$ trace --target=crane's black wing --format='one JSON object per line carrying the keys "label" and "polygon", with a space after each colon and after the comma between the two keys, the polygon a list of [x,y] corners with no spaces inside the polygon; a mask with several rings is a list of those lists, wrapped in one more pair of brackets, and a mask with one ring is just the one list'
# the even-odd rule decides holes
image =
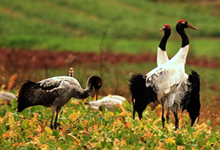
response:
{"label": "crane's black wing", "polygon": [[201,105],[200,102],[200,77],[197,72],[196,72],[192,70],[191,73],[191,75],[189,75],[188,80],[191,83],[189,89],[190,89],[186,94],[181,102],[182,113],[185,110],[185,108],[188,112],[191,119],[191,125],[192,127],[197,117],[199,118]]}
{"label": "crane's black wing", "polygon": [[150,102],[155,102],[157,94],[156,93],[151,86],[147,87],[146,86],[146,80],[144,76],[140,74],[135,74],[137,75],[132,75],[131,79],[129,79],[130,83],[129,88],[132,95],[133,109],[133,118],[135,118],[135,112],[137,112],[140,120],[142,118],[142,114],[145,109]]}
{"label": "crane's black wing", "polygon": [[30,106],[41,105],[48,107],[53,103],[55,99],[61,95],[64,91],[65,93],[64,89],[60,88],[58,88],[59,86],[62,82],[46,87],[47,86],[41,86],[40,83],[37,83],[27,80],[21,86],[18,93],[18,101],[17,99],[18,104],[17,108],[19,113],[20,112],[24,110],[24,109]]}

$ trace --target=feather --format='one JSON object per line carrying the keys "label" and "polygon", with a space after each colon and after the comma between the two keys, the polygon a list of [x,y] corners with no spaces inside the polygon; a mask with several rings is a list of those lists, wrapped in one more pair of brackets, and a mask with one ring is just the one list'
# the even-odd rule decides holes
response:
{"label": "feather", "polygon": [[182,98],[181,104],[182,112],[186,109],[189,113],[191,120],[191,125],[192,127],[197,117],[199,117],[200,113],[199,114],[201,106],[200,101],[200,78],[196,71],[191,70],[191,76],[190,74],[188,80],[191,84],[189,86],[191,90],[188,91],[183,99]]}
{"label": "feather", "polygon": [[142,114],[145,109],[150,102],[155,102],[156,100],[157,95],[156,93],[151,86],[148,87],[147,88],[145,83],[146,81],[143,75],[139,74],[135,75],[132,75],[131,79],[129,79],[130,83],[129,88],[132,95],[133,109],[133,118],[135,118],[135,112],[137,111],[140,120],[142,118]]}
{"label": "feather", "polygon": [[[54,102],[56,97],[58,97],[64,93],[64,90],[60,90],[56,89],[57,90],[50,91],[52,86],[49,87],[49,91],[48,92],[48,88],[40,86],[40,84],[28,80],[22,84],[21,89],[19,92],[18,105],[18,112],[20,112],[24,110],[26,108],[32,106],[38,105],[42,105],[48,107]],[[56,86],[53,86],[53,90],[55,87]]]}

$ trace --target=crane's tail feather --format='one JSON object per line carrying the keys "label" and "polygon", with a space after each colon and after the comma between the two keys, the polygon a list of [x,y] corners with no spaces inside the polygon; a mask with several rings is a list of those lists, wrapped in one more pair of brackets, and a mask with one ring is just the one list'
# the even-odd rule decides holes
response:
{"label": "crane's tail feather", "polygon": [[145,109],[150,102],[155,102],[156,98],[156,93],[154,92],[152,87],[146,87],[146,80],[143,75],[139,74],[135,74],[137,75],[132,75],[131,79],[129,79],[130,82],[129,89],[132,95],[133,109],[133,119],[135,116],[135,112],[137,112],[140,120],[142,118],[142,114]]}
{"label": "crane's tail feather", "polygon": [[200,102],[200,78],[196,71],[191,70],[191,75],[189,75],[188,80],[191,84],[190,86],[191,90],[189,90],[187,94],[185,96],[181,103],[182,112],[186,109],[188,112],[191,119],[191,125],[192,127],[197,117],[199,118],[201,105]]}
{"label": "crane's tail feather", "polygon": [[29,91],[32,87],[36,85],[36,83],[28,80],[26,81],[22,84],[18,94],[18,100],[17,98],[18,107],[17,105],[18,112],[21,112],[22,111],[30,105],[30,103],[28,99],[27,100],[28,94],[27,96],[28,92],[26,91]]}
{"label": "crane's tail feather", "polygon": [[62,90],[57,91],[59,90],[48,91],[41,88],[43,87],[40,87],[39,83],[37,83],[27,80],[22,84],[18,94],[17,104],[18,103],[17,107],[17,111],[20,112],[24,110],[26,108],[31,106],[40,105],[47,106],[47,107],[51,104],[52,104],[55,99],[55,97],[63,92]]}

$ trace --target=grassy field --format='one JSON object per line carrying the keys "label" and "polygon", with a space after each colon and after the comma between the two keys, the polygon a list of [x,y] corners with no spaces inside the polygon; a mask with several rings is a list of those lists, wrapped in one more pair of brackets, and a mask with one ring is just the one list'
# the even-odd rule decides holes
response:
{"label": "grassy field", "polygon": [[189,34],[192,45],[195,55],[206,57],[218,56],[219,40],[220,30],[218,24],[220,25],[218,3],[212,2],[201,3],[187,2],[175,2],[171,1],[161,2],[155,2],[148,0],[143,0],[136,2],[132,0],[119,0],[107,1],[97,0],[93,1],[85,0],[80,1],[70,0],[38,0],[40,1],[29,0],[25,2],[19,1],[11,2],[7,0],[1,0],[0,5],[0,15],[1,19],[0,28],[0,47],[27,49],[44,49],[56,51],[66,50],[75,51],[93,51],[98,52],[102,37],[104,32],[108,31],[102,47],[107,51],[132,53],[149,52],[154,52],[162,35],[158,31],[165,24],[170,24],[172,28],[172,35],[169,41],[168,48],[171,54],[175,54],[180,46],[180,39],[175,30],[175,25],[179,19],[185,19],[190,23],[199,28],[199,32],[188,29],[187,33]]}

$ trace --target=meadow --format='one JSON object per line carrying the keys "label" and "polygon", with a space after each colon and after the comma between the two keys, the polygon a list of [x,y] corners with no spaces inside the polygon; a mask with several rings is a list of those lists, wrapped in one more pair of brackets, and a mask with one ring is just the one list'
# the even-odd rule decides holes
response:
{"label": "meadow", "polygon": [[[51,113],[49,108],[38,106],[27,108],[22,113],[17,113],[17,103],[14,99],[10,106],[4,104],[0,106],[0,148],[5,149],[100,149],[106,150],[111,149],[175,149],[179,150],[186,149],[220,149],[220,120],[218,115],[220,110],[219,92],[220,88],[219,68],[208,68],[200,66],[186,64],[187,74],[192,69],[198,72],[201,78],[201,89],[200,93],[201,107],[199,122],[190,128],[190,120],[186,112],[179,113],[180,127],[176,132],[174,128],[174,119],[173,114],[168,124],[162,129],[161,116],[161,108],[159,104],[153,111],[149,106],[145,110],[141,121],[136,117],[133,121],[132,112],[131,96],[128,89],[129,79],[132,74],[139,73],[145,74],[156,66],[155,62],[130,63],[126,62],[115,64],[109,62],[85,64],[69,64],[64,67],[56,69],[49,66],[40,69],[34,68],[29,69],[19,68],[18,60],[28,58],[17,58],[11,66],[0,60],[0,68],[1,72],[0,79],[1,90],[5,90],[17,94],[19,87],[24,80],[29,79],[35,81],[54,76],[68,75],[69,67],[74,67],[75,77],[85,89],[87,77],[94,74],[101,76],[103,80],[103,86],[100,91],[100,98],[109,94],[116,94],[124,96],[127,100],[123,105],[114,112],[106,111],[94,111],[84,105],[84,101],[93,100],[91,96],[83,101],[77,101],[73,99],[63,107],[58,122],[58,130],[53,130],[49,128]],[[171,24],[172,33],[167,45],[167,52],[170,58],[180,49],[180,38],[174,29],[178,20],[185,19],[191,24],[199,29],[199,32],[186,28],[190,41],[189,59],[204,59],[219,62],[220,56],[218,52],[220,46],[219,42],[220,38],[219,19],[220,12],[218,1],[187,1],[159,0],[155,1],[147,0],[134,1],[130,0],[96,0],[92,1],[86,0],[38,0],[16,1],[0,0],[0,50],[6,48],[10,51],[16,49],[30,51],[38,50],[43,51],[47,50],[55,52],[68,51],[91,52],[98,53],[102,52],[131,54],[135,56],[145,53],[155,56],[156,50],[163,33],[159,31],[165,23]],[[37,59],[33,56],[27,59]],[[9,53],[7,57],[11,57]]]}
{"label": "meadow", "polygon": [[169,40],[168,45],[169,54],[174,55],[180,47],[180,39],[175,30],[175,26],[178,20],[185,19],[191,24],[199,29],[199,31],[187,30],[193,45],[193,52],[196,56],[205,57],[211,57],[214,52],[214,57],[219,57],[218,51],[220,30],[218,25],[220,24],[219,17],[219,4],[214,1],[192,2],[186,1],[182,2],[178,2],[170,0],[154,2],[149,0],[143,0],[136,2],[129,0],[119,0],[107,1],[97,0],[93,1],[85,0],[81,1],[69,0],[41,0],[37,1],[29,0],[24,3],[21,1],[11,2],[7,0],[0,1],[0,15],[1,19],[0,28],[0,47],[12,48],[48,50],[57,51],[67,50],[72,51],[90,51],[99,52],[102,35],[107,32],[105,39],[102,46],[105,51],[112,52],[123,52],[135,54],[142,52],[154,52],[162,35],[159,31],[164,24],[170,24],[172,30],[172,34]]}

